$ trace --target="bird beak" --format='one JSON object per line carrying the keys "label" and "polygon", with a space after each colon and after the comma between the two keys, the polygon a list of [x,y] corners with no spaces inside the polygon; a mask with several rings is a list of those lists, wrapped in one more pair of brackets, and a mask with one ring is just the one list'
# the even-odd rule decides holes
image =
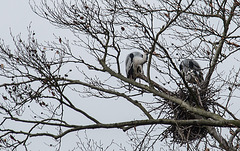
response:
{"label": "bird beak", "polygon": [[154,51],[153,54],[154,56],[159,57],[160,57],[160,54],[159,54]]}
{"label": "bird beak", "polygon": [[[160,54],[159,54],[154,51],[152,54],[157,57],[160,57]],[[151,52],[149,50],[143,49],[144,53],[146,53],[147,55]]]}

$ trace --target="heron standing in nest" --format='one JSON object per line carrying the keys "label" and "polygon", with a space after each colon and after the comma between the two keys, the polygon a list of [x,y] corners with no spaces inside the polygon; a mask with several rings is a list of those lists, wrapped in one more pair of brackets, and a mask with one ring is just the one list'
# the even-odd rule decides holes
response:
{"label": "heron standing in nest", "polygon": [[201,67],[200,66],[195,60],[191,59],[186,59],[181,62],[179,67],[182,74],[185,80],[190,83],[197,84],[199,85],[200,84],[204,81],[203,74],[201,70]]}

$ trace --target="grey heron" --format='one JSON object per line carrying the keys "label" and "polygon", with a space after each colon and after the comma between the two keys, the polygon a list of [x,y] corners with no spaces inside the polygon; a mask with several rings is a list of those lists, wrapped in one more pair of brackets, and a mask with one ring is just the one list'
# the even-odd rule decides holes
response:
{"label": "grey heron", "polygon": [[141,74],[145,73],[143,71],[143,64],[147,62],[148,56],[147,52],[144,52],[144,54],[142,54],[139,52],[133,52],[129,54],[128,54],[126,58],[126,72],[127,78],[131,79],[136,80],[137,76],[137,74]]}
{"label": "grey heron", "polygon": [[181,72],[183,76],[187,82],[195,84],[199,84],[204,81],[203,77],[203,73],[202,73],[200,65],[194,60],[192,59],[186,59],[181,62],[179,67]]}

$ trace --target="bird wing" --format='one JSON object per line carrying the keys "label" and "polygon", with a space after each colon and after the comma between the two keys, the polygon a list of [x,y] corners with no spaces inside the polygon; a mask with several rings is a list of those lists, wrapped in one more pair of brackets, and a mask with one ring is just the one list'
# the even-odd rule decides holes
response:
{"label": "bird wing", "polygon": [[191,60],[193,64],[193,69],[195,70],[199,70],[197,71],[201,70],[200,66],[196,61],[192,60]]}
{"label": "bird wing", "polygon": [[133,75],[133,63],[130,57],[130,55],[128,55],[126,59],[126,73],[128,79],[129,77],[130,79],[131,75]]}
{"label": "bird wing", "polygon": [[201,70],[201,68],[199,64],[195,61],[193,59],[193,69],[195,74],[199,81],[200,82],[204,81],[203,74]]}
{"label": "bird wing", "polygon": [[127,73],[127,78],[133,79],[133,73],[134,75],[133,71],[134,73],[133,65],[131,65],[130,68]]}
{"label": "bird wing", "polygon": [[191,78],[197,78],[199,82],[200,82],[204,81],[203,77],[203,73],[202,73],[200,65],[194,60],[192,59],[186,59],[181,62],[179,67],[182,73],[186,75],[184,76],[187,76],[187,79],[191,80]]}

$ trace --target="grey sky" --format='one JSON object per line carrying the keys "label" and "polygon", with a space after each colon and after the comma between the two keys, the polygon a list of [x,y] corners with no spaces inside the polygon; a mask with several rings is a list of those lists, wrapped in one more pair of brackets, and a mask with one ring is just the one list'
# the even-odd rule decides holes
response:
{"label": "grey sky", "polygon": [[[65,30],[58,29],[52,25],[46,20],[40,17],[33,13],[29,5],[28,0],[8,0],[4,1],[1,1],[0,10],[0,17],[1,21],[0,28],[0,39],[3,39],[5,44],[10,46],[10,48],[13,48],[13,44],[10,32],[11,31],[14,36],[21,34],[22,39],[26,40],[28,34],[27,27],[31,24],[31,30],[36,31],[36,37],[40,43],[46,41],[52,41],[56,40],[53,34],[57,36],[61,35],[68,38],[71,34]],[[119,105],[124,107],[126,102],[113,102],[106,101],[102,102],[88,102],[90,103],[85,102],[85,106],[86,110],[91,110],[92,114],[96,116],[102,117],[101,120],[106,121],[114,121],[114,119],[129,120],[135,118],[140,118],[133,114],[129,116],[129,113],[124,111],[119,108]],[[113,139],[117,143],[126,143],[127,139],[125,133],[119,130],[98,130],[96,131],[89,131],[87,132],[89,139],[94,139],[99,142],[101,141],[105,146],[109,145]],[[57,143],[50,138],[42,137],[41,140],[37,140],[40,138],[36,138],[31,141],[30,149],[34,151],[41,151],[46,150],[50,151],[50,150],[54,151],[55,147],[49,147],[48,145],[52,143]],[[64,151],[76,147],[76,133],[65,136],[62,142],[61,150]],[[84,130],[78,133],[84,142]],[[75,117],[70,114],[65,114],[71,118],[76,121]],[[102,107],[106,105],[108,112],[102,112],[107,109],[99,108],[101,106]],[[130,108],[125,108],[126,110],[130,110],[134,113],[134,109],[131,109],[131,105]],[[113,113],[110,117],[108,113],[111,112]],[[99,109],[101,110],[96,110],[97,106]],[[89,109],[90,105],[92,108]]]}
{"label": "grey sky", "polygon": [[[0,10],[0,17],[1,21],[0,26],[0,39],[4,40],[6,44],[12,44],[12,40],[10,34],[10,28],[14,36],[21,33],[23,40],[27,37],[27,27],[31,24],[32,28],[30,28],[36,32],[36,38],[41,42],[55,40],[53,34],[57,36],[61,35],[65,37],[71,36],[71,34],[65,30],[58,29],[45,20],[33,13],[28,3],[28,0],[5,0],[1,1]],[[87,109],[89,104],[92,108],[92,114],[99,117],[101,121],[110,121],[123,120],[140,119],[141,117],[136,109],[137,108],[130,108],[132,107],[129,103],[123,102],[119,99],[114,101],[107,101],[99,102],[101,101],[93,102],[89,102],[85,104]],[[93,131],[88,131],[88,136],[97,140],[98,141],[102,140],[102,144],[109,145],[112,139],[117,143],[123,143],[124,145],[128,144],[125,141],[129,140],[123,131],[117,130],[100,130]],[[76,146],[75,142],[77,138],[74,133],[66,136],[63,140],[62,150],[64,151],[69,149],[73,149],[74,146]],[[45,139],[49,141],[46,143],[39,141],[35,139],[33,144],[30,145],[33,151],[37,150],[41,151],[46,149],[52,140],[53,139]],[[220,70],[223,70],[226,66],[230,68],[234,65],[230,62],[223,66],[219,66]],[[79,132],[80,136],[84,139],[84,132]],[[119,106],[123,106],[128,107],[122,110]],[[68,118],[74,118],[69,114],[65,115],[70,117]],[[128,114],[130,109],[133,114]],[[110,112],[113,115],[108,116]],[[55,150],[55,148],[53,147],[50,149]],[[106,108],[98,108],[105,106]],[[103,111],[108,110],[108,113]],[[95,110],[97,107],[99,110]],[[239,65],[234,64],[238,67]],[[236,101],[240,101],[235,99],[234,99]],[[41,147],[40,149],[39,143]]]}

